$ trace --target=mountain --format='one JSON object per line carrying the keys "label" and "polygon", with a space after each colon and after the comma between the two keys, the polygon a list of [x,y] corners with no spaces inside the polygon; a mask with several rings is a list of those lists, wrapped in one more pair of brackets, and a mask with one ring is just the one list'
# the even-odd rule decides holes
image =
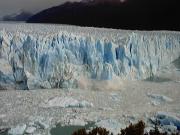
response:
{"label": "mountain", "polygon": [[6,15],[1,19],[4,21],[27,21],[33,14],[29,12],[21,10],[20,12],[8,15]]}
{"label": "mountain", "polygon": [[180,11],[176,0],[123,0],[84,0],[80,2],[67,2],[61,5],[44,10],[31,17],[27,22],[30,23],[52,23],[69,24],[83,26],[87,26],[113,28],[128,29],[151,30],[180,30],[180,26],[179,15]]}

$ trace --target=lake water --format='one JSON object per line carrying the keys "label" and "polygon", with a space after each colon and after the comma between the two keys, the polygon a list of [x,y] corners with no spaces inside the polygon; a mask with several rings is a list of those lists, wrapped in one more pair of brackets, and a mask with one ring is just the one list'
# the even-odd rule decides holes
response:
{"label": "lake water", "polygon": [[87,125],[83,126],[75,126],[71,125],[67,126],[61,126],[61,124],[59,124],[54,128],[52,128],[50,132],[51,134],[52,135],[72,135],[72,133],[80,129],[81,129],[85,128],[86,130],[92,128],[90,127],[94,127],[94,123],[93,122],[89,122]]}

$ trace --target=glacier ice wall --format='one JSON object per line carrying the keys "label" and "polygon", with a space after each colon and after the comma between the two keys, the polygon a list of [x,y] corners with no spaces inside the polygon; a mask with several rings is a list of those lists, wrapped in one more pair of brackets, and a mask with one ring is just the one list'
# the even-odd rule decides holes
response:
{"label": "glacier ice wall", "polygon": [[[63,87],[78,87],[78,81],[81,76],[91,79],[100,80],[112,80],[114,76],[124,79],[143,79],[155,75],[161,67],[171,63],[174,60],[180,56],[180,32],[138,32],[126,31],[106,30],[92,29],[96,32],[90,30],[90,28],[77,28],[79,32],[66,30],[68,28],[53,26],[59,30],[56,32],[49,31],[43,32],[43,27],[45,30],[46,25],[39,28],[42,33],[33,32],[29,30],[36,29],[36,26],[28,28],[15,29],[14,31],[4,28],[0,30],[0,82],[1,86],[8,84],[9,88],[11,85],[17,89],[56,88]],[[13,23],[9,26],[12,27]],[[20,31],[22,29],[25,31]]]}

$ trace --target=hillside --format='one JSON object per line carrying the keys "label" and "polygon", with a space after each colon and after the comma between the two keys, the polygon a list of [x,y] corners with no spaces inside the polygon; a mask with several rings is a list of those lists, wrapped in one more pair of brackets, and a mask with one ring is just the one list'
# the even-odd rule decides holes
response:
{"label": "hillside", "polygon": [[178,4],[178,0],[128,0],[124,1],[112,0],[114,1],[106,0],[96,0],[92,1],[72,2],[67,2],[61,5],[44,10],[31,17],[27,22],[30,23],[48,23],[65,24],[69,24],[81,26],[87,26],[112,28],[137,30],[180,30],[180,26],[179,17],[180,10]]}

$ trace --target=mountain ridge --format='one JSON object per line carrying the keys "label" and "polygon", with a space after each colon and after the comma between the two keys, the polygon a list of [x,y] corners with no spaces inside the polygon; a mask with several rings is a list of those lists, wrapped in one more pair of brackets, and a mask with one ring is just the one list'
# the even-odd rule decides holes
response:
{"label": "mountain ridge", "polygon": [[27,21],[33,14],[29,12],[24,10],[20,10],[19,12],[11,14],[6,15],[2,17],[2,20],[5,21]]}
{"label": "mountain ridge", "polygon": [[113,28],[117,29],[146,30],[180,30],[180,23],[178,19],[179,15],[179,10],[177,0],[167,1],[169,0],[161,0],[157,1],[153,0],[128,0],[123,2],[115,0],[115,1],[104,0],[102,1],[95,1],[67,2],[61,5],[44,10],[31,17],[27,22],[30,23],[47,23],[64,24],[68,24],[81,26],[100,27]]}

